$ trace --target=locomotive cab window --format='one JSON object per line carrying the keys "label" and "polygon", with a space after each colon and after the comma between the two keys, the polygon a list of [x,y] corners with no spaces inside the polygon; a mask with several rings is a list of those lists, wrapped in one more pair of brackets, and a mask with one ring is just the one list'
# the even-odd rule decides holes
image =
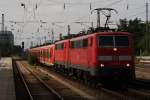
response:
{"label": "locomotive cab window", "polygon": [[113,37],[114,36],[101,36],[98,38],[99,44],[98,42],[99,46],[103,48],[104,47],[113,47],[114,45],[113,40],[114,42]]}
{"label": "locomotive cab window", "polygon": [[124,47],[128,47],[129,45],[129,41],[128,36],[99,36],[98,41],[99,47],[104,48],[110,47],[114,48],[112,47],[117,47],[121,48]]}
{"label": "locomotive cab window", "polygon": [[128,47],[129,45],[129,43],[128,36],[115,36],[115,46],[118,47]]}

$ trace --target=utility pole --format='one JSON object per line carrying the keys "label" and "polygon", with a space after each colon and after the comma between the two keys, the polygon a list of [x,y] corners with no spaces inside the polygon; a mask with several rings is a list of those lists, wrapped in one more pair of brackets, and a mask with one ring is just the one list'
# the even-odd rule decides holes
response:
{"label": "utility pole", "polygon": [[150,49],[149,48],[149,44],[148,35],[148,3],[146,3],[146,33],[145,37],[146,43],[146,50]]}
{"label": "utility pole", "polygon": [[94,23],[92,21],[91,23],[91,27],[94,27]]}
{"label": "utility pole", "polygon": [[51,31],[52,35],[51,39],[53,44],[54,42],[54,30],[52,29]]}
{"label": "utility pole", "polygon": [[46,44],[46,36],[44,36],[44,41],[45,43],[43,44]]}
{"label": "utility pole", "polygon": [[1,29],[3,33],[4,31],[4,14],[2,14],[2,29]]}
{"label": "utility pole", "polygon": [[100,26],[100,12],[101,11],[97,10],[97,28],[101,27]]}
{"label": "utility pole", "polygon": [[70,32],[71,30],[70,25],[68,25],[68,36],[70,36]]}

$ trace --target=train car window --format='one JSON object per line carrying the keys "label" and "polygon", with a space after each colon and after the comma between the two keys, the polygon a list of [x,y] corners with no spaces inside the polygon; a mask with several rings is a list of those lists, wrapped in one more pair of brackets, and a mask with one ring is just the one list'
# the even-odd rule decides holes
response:
{"label": "train car window", "polygon": [[48,58],[51,58],[51,51],[50,49],[47,53]]}
{"label": "train car window", "polygon": [[56,43],[55,48],[56,51],[58,47]]}
{"label": "train car window", "polygon": [[74,43],[76,43],[75,47],[76,46],[75,48],[80,48],[81,46],[81,41],[79,40]]}
{"label": "train car window", "polygon": [[82,48],[83,46],[83,40],[79,40],[75,41],[75,48]]}
{"label": "train car window", "polygon": [[71,41],[71,48],[74,48],[74,41]]}
{"label": "train car window", "polygon": [[60,45],[60,49],[64,49],[64,43],[61,43]]}
{"label": "train car window", "polygon": [[38,58],[40,56],[39,51],[37,52],[38,54]]}
{"label": "train car window", "polygon": [[78,41],[74,41],[74,48],[77,48],[78,46]]}
{"label": "train car window", "polygon": [[48,58],[48,51],[44,52],[46,53],[46,58]]}
{"label": "train car window", "polygon": [[51,53],[51,49],[50,48],[47,52],[48,58],[51,58],[51,54],[49,53]]}
{"label": "train car window", "polygon": [[48,59],[48,51],[46,51],[46,56]]}
{"label": "train car window", "polygon": [[64,43],[59,43],[61,44],[56,44],[55,48],[56,50],[60,50],[64,49]]}
{"label": "train car window", "polygon": [[106,47],[114,47],[114,41],[113,36],[99,36],[98,40],[99,42],[99,47],[105,48]]}
{"label": "train car window", "polygon": [[42,55],[44,58],[44,51],[42,51]]}
{"label": "train car window", "polygon": [[49,52],[49,58],[51,58],[51,52]]}
{"label": "train car window", "polygon": [[87,39],[73,41],[71,43],[71,48],[76,48],[76,49],[88,47],[88,39],[86,38]]}
{"label": "train car window", "polygon": [[128,36],[115,36],[115,47],[128,47],[129,45],[129,43]]}
{"label": "train car window", "polygon": [[45,55],[45,51],[43,51],[43,57],[45,57],[46,53]]}
{"label": "train car window", "polygon": [[76,41],[75,42],[75,48],[80,48],[81,46],[80,42],[81,44],[81,42],[82,41],[78,40]]}
{"label": "train car window", "polygon": [[78,48],[83,48],[84,46],[84,40],[80,40],[80,47]]}
{"label": "train car window", "polygon": [[88,47],[88,38],[84,39],[83,40],[83,45],[84,49],[86,47]]}
{"label": "train car window", "polygon": [[47,59],[47,51],[45,51],[45,56]]}

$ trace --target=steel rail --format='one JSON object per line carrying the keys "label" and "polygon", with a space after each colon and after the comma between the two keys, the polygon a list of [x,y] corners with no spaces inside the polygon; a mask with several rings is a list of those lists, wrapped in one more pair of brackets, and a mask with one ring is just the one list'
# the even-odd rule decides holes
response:
{"label": "steel rail", "polygon": [[[29,67],[23,67],[25,68],[38,80],[40,81],[45,88],[47,88],[48,91],[53,93],[54,95],[58,97],[59,100],[64,100],[62,96],[53,89],[48,86],[41,78],[34,73],[33,72]],[[21,64],[22,66],[26,66],[22,63]]]}
{"label": "steel rail", "polygon": [[30,100],[34,100],[29,89],[25,80],[22,74],[21,75],[21,71],[17,64],[15,60],[13,58],[12,62],[13,64],[13,68],[14,66],[17,70],[20,76],[23,83],[23,85],[24,85],[30,99]]}

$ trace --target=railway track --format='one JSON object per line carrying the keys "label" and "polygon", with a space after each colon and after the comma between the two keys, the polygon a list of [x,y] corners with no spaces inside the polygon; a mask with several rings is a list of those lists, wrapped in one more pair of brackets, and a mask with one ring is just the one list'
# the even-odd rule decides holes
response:
{"label": "railway track", "polygon": [[143,64],[140,63],[138,64],[136,64],[136,68],[140,68],[143,69],[141,68],[146,69],[150,69],[150,64],[142,63]]}
{"label": "railway track", "polygon": [[132,85],[133,86],[141,88],[145,88],[150,89],[150,80],[141,79],[137,79],[131,83]]}
{"label": "railway track", "polygon": [[[87,88],[83,90],[87,91],[86,90],[86,89],[90,91],[91,92],[87,92],[92,95],[90,96],[93,97],[92,96],[96,98],[91,98],[87,94],[87,98],[91,100],[100,100],[98,99],[107,100],[109,99],[114,100],[150,100],[150,94],[148,88],[146,91],[146,88],[142,89],[143,88],[137,88],[138,87],[141,85],[141,86],[141,87],[145,86],[144,83],[142,82],[136,82],[133,84],[134,85],[130,87],[124,90],[125,89],[121,90],[123,89],[119,90],[114,90],[106,88],[99,86],[92,88],[94,87],[89,87],[84,85],[86,84],[82,84]],[[53,77],[55,76],[53,76],[49,73],[54,73],[49,70],[45,68],[38,67],[38,68],[35,69],[42,71],[40,72],[44,73],[49,76]],[[63,88],[60,88],[55,90],[60,90],[65,93],[66,93]],[[24,62],[25,63],[21,63],[25,66],[30,66],[28,65]],[[81,93],[83,97],[86,97],[84,93],[83,94],[81,92],[80,97],[81,95]],[[72,100],[80,100],[76,98],[74,99]],[[79,90],[75,90],[76,92]],[[63,76],[66,78],[68,77]],[[51,84],[52,86],[54,85],[52,84]],[[61,94],[60,91],[59,93]],[[86,98],[82,99],[83,100]],[[69,99],[64,99],[67,100]],[[71,84],[73,84],[72,82]],[[79,84],[81,84],[80,82]],[[142,84],[144,85],[142,85],[141,84]]]}
{"label": "railway track", "polygon": [[[121,90],[116,89],[118,90],[107,89],[109,88],[104,88],[100,86],[95,88],[94,89],[93,93],[95,90],[97,95],[98,94],[97,96],[95,95],[98,99],[98,100],[101,99],[106,100],[111,98],[111,100],[113,100],[113,98],[115,98],[114,100],[149,100],[150,94],[147,94],[145,90],[145,92],[140,90],[136,90],[132,88],[127,88],[126,90],[122,89],[124,90],[121,89]],[[42,68],[43,70],[46,68]],[[77,81],[75,80],[73,79],[73,81]],[[47,71],[49,71],[48,68]],[[69,79],[70,81],[70,78]]]}
{"label": "railway track", "polygon": [[33,100],[33,99],[28,88],[24,79],[23,76],[20,71],[17,67],[17,65],[14,59],[12,59],[13,70],[14,76],[15,86],[16,96],[16,100]]}
{"label": "railway track", "polygon": [[143,100],[150,100],[150,82],[138,79],[136,79],[136,80],[129,84],[128,91],[130,94],[135,96],[136,97],[138,98],[136,99]]}
{"label": "railway track", "polygon": [[[52,88],[50,89],[56,92],[54,93],[56,93],[60,96],[62,100],[96,100],[96,98],[88,95],[88,94],[85,93],[80,91],[81,90],[76,89],[78,90],[72,90],[73,87],[70,87],[66,86],[66,83],[59,82],[62,80],[60,80],[52,77],[56,77],[54,76],[50,77],[46,74],[45,74],[42,72],[34,70],[30,67],[27,67],[29,66],[24,63],[22,62],[21,61],[20,66],[23,66],[21,67],[25,68],[31,72],[31,73],[36,75],[36,77],[40,78],[43,83],[47,85],[48,88]],[[53,100],[57,100],[55,99],[50,99]],[[30,86],[33,87],[33,85]]]}
{"label": "railway track", "polygon": [[137,90],[132,88],[128,88],[124,90],[123,88],[123,90],[121,89],[114,90],[114,89],[105,88],[102,86],[97,86],[99,87],[94,87],[94,91],[92,86],[92,89],[90,88],[94,93],[95,91],[95,94],[98,94],[94,96],[98,99],[97,100],[101,99],[103,100],[107,100],[111,98],[111,100],[150,100],[150,94],[147,93],[147,91],[144,91],[139,89]]}
{"label": "railway track", "polygon": [[[18,74],[21,78],[21,82],[22,80],[26,91],[27,97],[24,98],[28,98],[24,100],[64,100],[61,96],[51,89],[36,75],[29,70],[30,69],[23,68],[23,66],[22,66],[16,62],[15,61],[12,63],[16,63],[14,67],[16,68],[14,69],[18,69],[17,70],[19,74]],[[21,100],[25,99],[20,97],[19,96],[20,100]]]}
{"label": "railway track", "polygon": [[141,82],[135,81],[137,82],[132,83],[132,86],[131,84],[127,87],[125,88],[121,88],[117,89],[117,87],[115,90],[114,86],[112,90],[112,88],[109,88],[99,87],[95,89],[99,89],[98,88],[102,91],[108,95],[116,98],[116,100],[150,100],[150,88],[148,88],[150,85],[149,83],[149,85],[142,82]]}

